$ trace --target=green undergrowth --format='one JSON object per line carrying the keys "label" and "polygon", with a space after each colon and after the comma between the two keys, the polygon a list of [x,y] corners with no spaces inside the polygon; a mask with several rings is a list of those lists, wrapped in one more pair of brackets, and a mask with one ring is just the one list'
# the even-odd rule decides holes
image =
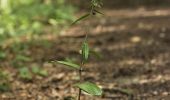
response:
{"label": "green undergrowth", "polygon": [[[16,70],[16,80],[19,79],[23,80],[24,81],[31,81],[35,79],[37,79],[37,77],[41,77],[44,78],[48,76],[48,72],[41,64],[41,62],[37,62],[37,59],[34,58],[35,53],[31,52],[32,49],[37,49],[35,48],[44,49],[49,48],[52,46],[52,42],[48,40],[42,39],[37,40],[33,39],[34,40],[24,41],[25,42],[17,40],[14,41],[10,44],[5,43],[7,44],[0,45],[0,82],[0,92],[5,92],[10,90],[11,88],[11,82],[9,82],[12,77],[10,76],[14,74],[15,73],[7,73],[6,71],[10,70],[11,68]],[[4,67],[6,66],[5,63],[7,63],[10,68],[8,67]],[[37,56],[41,56],[40,54],[36,54]]]}
{"label": "green undergrowth", "polygon": [[10,86],[9,77],[9,73],[8,73],[5,71],[1,69],[0,70],[0,92],[4,92],[10,90]]}
{"label": "green undergrowth", "polygon": [[1,44],[7,39],[15,37],[24,36],[41,35],[49,33],[58,33],[58,32],[62,26],[63,27],[67,25],[67,23],[72,22],[74,19],[75,6],[74,8],[71,4],[66,3],[66,0],[20,0],[1,0],[0,5],[0,44]]}

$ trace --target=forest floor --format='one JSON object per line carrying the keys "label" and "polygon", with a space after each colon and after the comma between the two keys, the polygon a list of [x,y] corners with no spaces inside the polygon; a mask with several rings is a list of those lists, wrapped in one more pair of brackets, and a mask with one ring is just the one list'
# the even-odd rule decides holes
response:
{"label": "forest floor", "polygon": [[79,60],[79,50],[84,37],[83,37],[86,30],[83,28],[88,26],[89,36],[88,40],[90,47],[97,51],[102,55],[98,60],[95,57],[91,56],[88,64],[85,65],[85,71],[83,72],[84,80],[88,80],[99,84],[103,90],[103,96],[99,97],[83,96],[83,100],[169,100],[170,96],[170,26],[170,8],[160,9],[150,9],[138,8],[140,9],[112,10],[107,9],[103,11],[106,15],[95,18],[76,26],[74,26],[64,31],[56,38],[49,38],[48,41],[51,45],[47,47],[42,46],[38,42],[34,44],[30,44],[25,53],[33,59],[26,66],[38,65],[48,71],[49,75],[45,77],[36,76],[30,81],[23,80],[17,76],[18,72],[8,61],[14,60],[16,55],[7,47],[4,47],[10,55],[6,60],[1,62],[1,66],[11,74],[11,78],[9,81],[11,85],[11,91],[0,93],[0,100],[67,100],[71,96],[75,96],[78,90],[71,85],[77,81],[77,73],[71,70],[63,68],[62,65],[48,63],[48,61],[56,59],[60,60],[69,57],[76,57],[72,60]]}

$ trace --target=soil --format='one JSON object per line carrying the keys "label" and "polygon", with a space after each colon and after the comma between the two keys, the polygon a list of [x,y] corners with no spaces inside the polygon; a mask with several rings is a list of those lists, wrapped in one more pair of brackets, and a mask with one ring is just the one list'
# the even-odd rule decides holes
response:
{"label": "soil", "polygon": [[25,81],[20,79],[17,75],[17,71],[6,64],[2,64],[8,68],[9,66],[9,72],[13,73],[12,78],[10,81],[12,89],[8,92],[4,92],[0,94],[0,100],[69,100],[69,96],[74,96],[78,92],[76,88],[72,87],[73,83],[77,82],[77,73],[72,70],[63,68],[62,65],[48,63],[48,61],[56,59],[63,59],[66,57],[76,57],[72,60],[79,60],[79,50],[81,46],[81,42],[83,41],[85,31],[84,27],[90,26],[89,30],[88,40],[90,47],[97,51],[101,54],[99,60],[92,55],[89,60],[89,63],[85,65],[85,70],[83,73],[84,80],[86,80],[94,82],[101,86],[103,90],[103,95],[100,97],[92,97],[88,95],[87,96],[83,95],[82,100],[170,100],[170,32],[170,8],[160,9],[155,8],[151,9],[140,8],[136,9],[102,10],[106,15],[95,18],[76,26],[74,26],[64,31],[56,38],[52,40],[48,40],[52,43],[52,47],[47,48],[37,45],[31,45],[33,46],[27,49],[29,50],[31,57],[35,59],[30,63],[28,65],[36,64],[40,65],[48,71],[49,75],[45,78],[41,77],[36,77],[31,81]]}

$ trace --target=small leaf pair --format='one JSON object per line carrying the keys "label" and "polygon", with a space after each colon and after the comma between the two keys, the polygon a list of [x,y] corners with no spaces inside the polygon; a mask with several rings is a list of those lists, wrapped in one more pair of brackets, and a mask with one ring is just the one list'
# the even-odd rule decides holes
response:
{"label": "small leaf pair", "polygon": [[84,15],[79,18],[72,23],[71,25],[73,25],[82,20],[90,16],[90,14],[88,13]]}

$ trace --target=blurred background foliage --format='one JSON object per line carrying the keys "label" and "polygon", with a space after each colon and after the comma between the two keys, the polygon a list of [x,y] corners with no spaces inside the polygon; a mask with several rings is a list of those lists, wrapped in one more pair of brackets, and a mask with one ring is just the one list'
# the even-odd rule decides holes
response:
{"label": "blurred background foliage", "polygon": [[[127,8],[131,8],[146,7],[156,7],[154,6],[161,7],[169,7],[170,1],[170,0],[102,0],[102,1],[104,5],[102,6],[105,10],[106,8],[109,9],[120,9],[124,8],[123,9]],[[90,4],[88,3],[92,0],[75,0],[69,1],[69,0],[66,2],[73,2],[74,5],[78,6],[78,8],[88,9],[87,8],[89,7],[86,7]]]}
{"label": "blurred background foliage", "polygon": [[[37,75],[42,76],[44,77],[48,75],[47,71],[38,65],[29,65],[29,63],[35,58],[31,56],[33,54],[29,54],[29,48],[33,48],[30,46],[40,45],[44,47],[48,47],[50,46],[49,41],[44,40],[42,39],[43,35],[51,35],[51,33],[57,33],[65,27],[74,20],[75,20],[74,15],[75,10],[76,12],[76,8],[65,0],[0,0],[0,62],[7,62],[9,67],[10,66],[11,66],[19,70],[18,77],[19,77],[27,80],[32,79],[33,76]],[[8,78],[5,72],[8,68],[7,69],[5,65],[1,64],[0,65],[0,92],[8,90],[9,86],[8,85]],[[38,37],[38,41],[34,39],[34,36]],[[27,37],[29,37],[30,41],[27,41]],[[31,66],[31,69],[28,68]]]}
{"label": "blurred background foliage", "polygon": [[43,31],[45,31],[44,27],[45,27],[51,26],[56,27],[52,29],[57,29],[56,26],[64,24],[69,21],[73,21],[74,18],[73,13],[75,11],[74,7],[65,2],[65,0],[0,0],[0,42],[5,39],[9,37],[12,37],[24,35],[41,34],[46,33]]}
{"label": "blurred background foliage", "polygon": [[[70,22],[74,22],[72,21],[75,20],[74,15],[74,13],[76,9],[75,4],[80,10],[80,8],[87,9],[91,0],[75,0],[71,1],[67,0],[0,0],[0,43],[7,38],[11,37],[15,37],[19,36],[28,35],[32,36],[34,34],[39,35],[47,33],[56,33],[59,31],[60,27],[66,26],[66,23],[70,21]],[[170,1],[168,0],[157,0],[114,0],[114,2],[111,1],[113,0],[103,0],[104,6],[104,8],[113,8],[132,7],[147,6],[147,5],[151,6],[152,5],[162,5],[164,6],[170,3]]]}

